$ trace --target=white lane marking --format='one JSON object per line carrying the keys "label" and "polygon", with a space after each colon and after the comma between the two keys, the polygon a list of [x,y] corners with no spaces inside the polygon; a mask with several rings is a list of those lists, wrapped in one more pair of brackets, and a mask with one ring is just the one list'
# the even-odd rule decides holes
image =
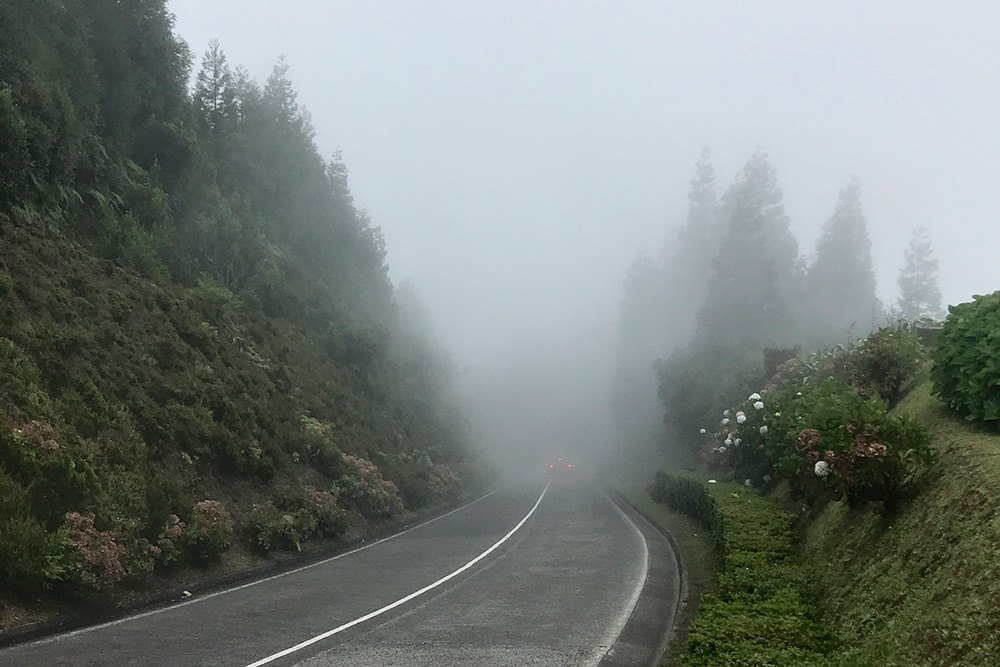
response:
{"label": "white lane marking", "polygon": [[314,644],[385,613],[410,601],[439,586],[471,568],[501,546],[515,534],[528,520],[534,513],[544,497],[551,482],[549,480],[531,510],[505,535],[485,551],[475,558],[456,570],[434,582],[400,599],[377,610],[276,653],[252,663],[246,667],[260,667]]}
{"label": "white lane marking", "polygon": [[642,546],[643,554],[641,562],[641,572],[636,585],[628,602],[616,621],[607,632],[601,645],[602,650],[585,664],[589,667],[596,667],[610,651],[619,638],[636,607],[648,577],[649,565],[649,553],[648,544],[645,537],[635,523],[603,490],[602,493],[638,537]]}
{"label": "white lane marking", "polygon": [[237,586],[202,595],[177,603],[118,619],[38,640],[29,645],[39,645],[73,637],[82,634],[188,606],[277,579],[328,563],[354,554],[431,524],[457,512],[461,511],[496,493],[494,490],[446,513],[415,525],[393,534],[343,553],[322,560]]}

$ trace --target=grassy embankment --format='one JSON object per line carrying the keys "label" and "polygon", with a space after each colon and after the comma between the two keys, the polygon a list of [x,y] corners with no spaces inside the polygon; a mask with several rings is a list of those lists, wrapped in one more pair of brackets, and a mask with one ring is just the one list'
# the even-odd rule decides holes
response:
{"label": "grassy embankment", "polygon": [[934,473],[912,499],[886,518],[867,512],[851,512],[840,503],[831,503],[808,525],[803,546],[803,562],[818,586],[824,619],[843,641],[842,653],[835,665],[995,665],[1000,654],[1000,495],[1000,436],[949,414],[930,392],[930,383],[923,383],[901,402],[896,411],[922,419],[929,425],[939,457]]}
{"label": "grassy embankment", "polygon": [[[691,602],[681,623],[694,622],[689,630],[681,632],[661,664],[728,664],[919,665],[992,665],[1000,651],[1000,500],[992,491],[1000,487],[1000,436],[952,416],[931,396],[929,383],[923,383],[895,409],[928,423],[939,458],[933,473],[926,478],[913,497],[887,516],[868,510],[851,510],[843,503],[832,501],[802,521],[793,558],[785,566],[754,558],[740,564],[747,570],[739,574],[728,559],[722,563],[719,585],[713,586],[705,555],[709,540],[691,541],[695,532],[681,515],[653,502],[647,493],[634,488],[630,497],[676,534],[686,563],[701,570],[702,592],[711,591],[698,614]],[[762,647],[786,643],[788,624],[746,623],[737,609],[718,606],[719,598],[732,597],[733,573],[740,579],[789,583],[817,605],[815,618],[824,626],[816,641],[827,631],[836,641],[821,646],[826,657],[789,654],[786,662],[765,659]],[[767,500],[733,485],[703,485],[717,502],[726,524],[742,534],[763,536],[762,526],[791,517],[776,498]],[[766,621],[775,609],[774,603],[745,607],[752,617]],[[741,642],[746,643],[743,662],[723,653]],[[749,511],[738,504],[754,496],[761,500]],[[692,600],[697,600],[698,590],[692,585]],[[740,637],[739,627],[753,630]]]}

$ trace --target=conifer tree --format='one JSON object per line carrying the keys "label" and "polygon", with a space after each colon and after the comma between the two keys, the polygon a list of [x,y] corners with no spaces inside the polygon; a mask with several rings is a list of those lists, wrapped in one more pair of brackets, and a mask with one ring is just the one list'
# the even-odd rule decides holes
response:
{"label": "conifer tree", "polygon": [[697,337],[703,345],[741,349],[783,341],[794,337],[792,315],[788,303],[797,283],[796,264],[798,248],[783,207],[783,197],[772,166],[763,152],[758,151],[748,160],[736,182],[723,196],[722,208],[727,220],[725,236],[714,262],[706,300],[698,318]]}
{"label": "conifer tree", "polygon": [[214,134],[221,132],[225,126],[227,116],[235,116],[235,90],[233,86],[233,74],[217,40],[212,40],[203,58],[202,67],[197,76],[193,95],[200,122]]}
{"label": "conifer tree", "polygon": [[715,188],[715,178],[708,148],[704,148],[695,169],[695,173],[688,196],[689,206],[686,223],[678,232],[676,244],[669,258],[665,259],[665,310],[669,312],[662,352],[667,352],[671,347],[686,344],[694,330],[697,315],[706,297],[708,280],[712,270],[712,261],[719,250],[722,228]]}
{"label": "conifer tree", "polygon": [[908,246],[904,251],[904,263],[898,282],[900,289],[898,306],[902,316],[908,320],[924,318],[940,318],[942,314],[941,303],[941,296],[938,286],[938,262],[932,255],[932,249],[926,227],[921,226],[916,229]]}
{"label": "conifer tree", "polygon": [[871,245],[860,199],[860,186],[855,178],[840,193],[834,214],[827,222],[817,244],[815,257],[808,271],[806,289],[807,302],[802,309],[807,316],[810,342],[821,345],[837,342],[852,334],[866,333],[881,310],[875,294],[875,279],[871,256]]}

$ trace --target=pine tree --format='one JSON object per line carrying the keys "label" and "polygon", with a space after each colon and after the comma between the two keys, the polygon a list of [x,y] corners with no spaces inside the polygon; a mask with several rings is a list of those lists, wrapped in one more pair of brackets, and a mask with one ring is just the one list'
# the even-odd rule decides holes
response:
{"label": "pine tree", "polygon": [[932,249],[926,227],[920,226],[915,231],[909,245],[904,251],[904,264],[898,282],[900,289],[898,306],[904,319],[911,320],[926,318],[938,318],[942,317],[941,296],[937,283],[938,261],[932,257]]}
{"label": "pine tree", "polygon": [[860,200],[860,188],[857,180],[853,180],[841,191],[834,214],[826,224],[816,247],[815,258],[808,270],[806,289],[807,302],[802,308],[807,317],[810,341],[818,346],[840,341],[850,333],[865,333],[880,313],[881,307],[875,294],[875,279],[871,256],[871,244]]}

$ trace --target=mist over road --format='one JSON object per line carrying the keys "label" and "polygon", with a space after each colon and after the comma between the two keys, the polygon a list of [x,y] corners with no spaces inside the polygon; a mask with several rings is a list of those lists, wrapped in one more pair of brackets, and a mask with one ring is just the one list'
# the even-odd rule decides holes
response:
{"label": "mist over road", "polygon": [[[644,664],[659,647],[664,621],[670,622],[681,582],[665,540],[641,520],[622,511],[597,486],[578,479],[539,480],[501,489],[442,517],[356,551],[270,579],[107,624],[0,651],[0,665],[19,665],[308,665],[312,667],[342,665],[551,665]],[[621,641],[607,657],[609,648],[619,637]]]}

